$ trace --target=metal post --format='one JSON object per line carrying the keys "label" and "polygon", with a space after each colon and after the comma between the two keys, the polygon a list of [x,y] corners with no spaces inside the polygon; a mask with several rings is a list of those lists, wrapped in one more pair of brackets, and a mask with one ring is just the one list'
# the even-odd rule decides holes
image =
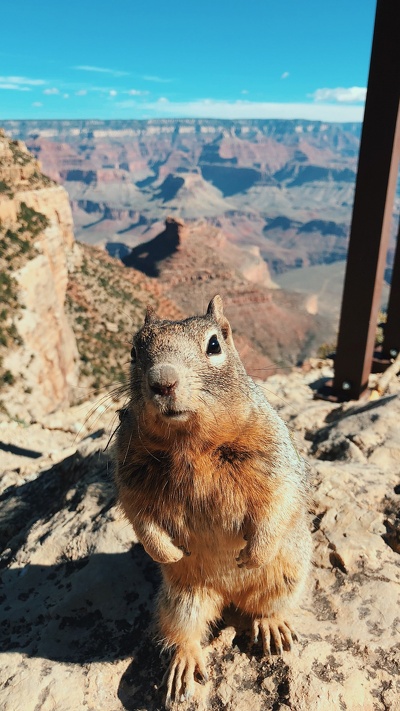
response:
{"label": "metal post", "polygon": [[396,357],[400,351],[400,221],[399,223],[397,242],[392,273],[391,286],[387,314],[387,321],[384,327],[384,337],[382,347],[382,358],[392,359]]}
{"label": "metal post", "polygon": [[335,365],[335,374],[332,386],[321,389],[319,396],[342,401],[359,398],[367,386],[372,360],[377,322],[396,186],[400,148],[400,115],[399,108],[400,86],[400,4],[398,0],[377,0],[377,6],[364,118],[361,140],[355,194]]}

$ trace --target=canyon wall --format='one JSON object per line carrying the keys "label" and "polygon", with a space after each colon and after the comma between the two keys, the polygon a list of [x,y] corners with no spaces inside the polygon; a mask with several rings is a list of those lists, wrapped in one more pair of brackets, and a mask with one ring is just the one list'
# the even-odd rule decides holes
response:
{"label": "canyon wall", "polygon": [[70,403],[74,396],[78,370],[78,354],[74,335],[64,310],[68,278],[68,260],[73,257],[74,243],[72,215],[66,191],[41,174],[38,162],[32,158],[20,142],[11,143],[5,136],[0,134],[0,184],[3,188],[0,194],[1,273],[3,282],[8,284],[8,291],[3,296],[2,379],[0,397],[7,412],[28,421]]}

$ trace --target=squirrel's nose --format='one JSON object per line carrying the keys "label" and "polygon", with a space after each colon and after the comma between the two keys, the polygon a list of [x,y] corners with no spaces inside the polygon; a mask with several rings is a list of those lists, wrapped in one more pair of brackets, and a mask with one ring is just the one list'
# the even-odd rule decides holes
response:
{"label": "squirrel's nose", "polygon": [[148,381],[149,387],[153,393],[163,396],[168,396],[172,394],[176,387],[179,379],[177,371],[175,367],[169,364],[162,364],[164,365],[154,366],[148,371]]}

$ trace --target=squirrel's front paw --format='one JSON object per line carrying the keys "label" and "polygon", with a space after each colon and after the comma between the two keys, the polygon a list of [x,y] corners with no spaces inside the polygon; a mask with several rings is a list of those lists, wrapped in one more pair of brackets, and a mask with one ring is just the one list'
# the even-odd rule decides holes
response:
{"label": "squirrel's front paw", "polygon": [[257,643],[260,631],[264,654],[271,657],[271,639],[275,648],[276,654],[282,655],[284,648],[288,651],[292,649],[294,640],[298,640],[298,636],[291,624],[287,621],[285,617],[277,616],[266,618],[261,617],[253,620],[253,642]]}
{"label": "squirrel's front paw", "polygon": [[181,550],[184,555],[184,556],[188,557],[191,556],[191,551],[188,550],[184,545],[180,545],[176,540],[173,540],[173,542],[174,546]]}
{"label": "squirrel's front paw", "polygon": [[204,655],[203,651],[198,643],[188,644],[181,647],[178,647],[172,659],[169,669],[164,677],[163,682],[167,684],[167,692],[165,702],[165,708],[169,709],[173,706],[175,706],[174,702],[186,701],[195,695],[195,673],[201,677],[205,683],[209,680],[204,660]]}
{"label": "squirrel's front paw", "polygon": [[153,546],[145,543],[143,544],[146,551],[154,561],[163,564],[170,564],[175,563],[182,559],[185,553],[181,548],[176,546],[172,542],[167,546]]}
{"label": "squirrel's front paw", "polygon": [[240,552],[238,557],[236,559],[239,568],[243,568],[252,569],[258,568],[266,564],[271,556],[265,555],[265,551],[262,551],[251,546],[248,543]]}

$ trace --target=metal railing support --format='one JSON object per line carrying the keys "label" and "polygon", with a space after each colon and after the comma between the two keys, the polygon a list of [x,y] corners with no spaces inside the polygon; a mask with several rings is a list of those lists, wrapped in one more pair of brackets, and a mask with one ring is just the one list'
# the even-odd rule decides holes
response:
{"label": "metal railing support", "polygon": [[377,0],[377,6],[364,118],[362,131],[352,220],[335,363],[334,383],[321,389],[319,396],[340,401],[358,399],[367,387],[372,361],[377,323],[396,187],[400,150],[400,4],[398,0]]}
{"label": "metal railing support", "polygon": [[397,242],[392,272],[391,287],[387,312],[387,321],[384,327],[384,337],[382,345],[382,357],[388,360],[395,358],[400,351],[400,221],[397,236]]}

